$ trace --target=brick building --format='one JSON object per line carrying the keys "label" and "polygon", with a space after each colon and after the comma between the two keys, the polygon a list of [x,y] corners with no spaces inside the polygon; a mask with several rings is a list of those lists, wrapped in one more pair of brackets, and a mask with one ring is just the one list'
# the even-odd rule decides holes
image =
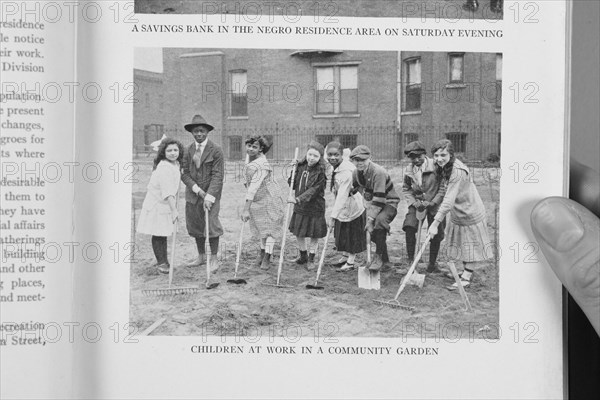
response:
{"label": "brick building", "polygon": [[[367,143],[378,160],[399,160],[402,155],[402,148],[408,141],[418,138],[429,146],[436,138],[447,137],[455,142],[457,148],[467,159],[484,159],[491,153],[498,153],[500,104],[496,97],[501,58],[495,54],[403,52],[245,49],[163,49],[163,73],[147,75],[136,69],[135,77],[141,104],[147,95],[162,96],[163,110],[158,106],[143,109],[146,113],[134,111],[135,136],[140,136],[139,127],[154,126],[152,118],[161,118],[164,132],[187,143],[191,142],[191,136],[183,131],[183,126],[196,112],[201,114],[217,129],[211,137],[222,146],[229,160],[243,159],[243,140],[251,133],[258,132],[272,137],[273,147],[268,156],[277,159],[290,159],[296,146],[301,147],[314,138],[324,144],[336,138],[349,147]],[[134,139],[134,143],[149,142],[145,132],[143,137]],[[157,82],[162,74],[162,89]]]}
{"label": "brick building", "polygon": [[138,69],[134,69],[134,81],[136,85],[135,98],[133,113],[133,127],[134,131],[133,140],[134,151],[139,152],[148,150],[148,145],[153,142],[161,138],[165,130],[165,116],[164,111],[165,105],[163,91],[164,87],[163,82],[163,74]]}
{"label": "brick building", "polygon": [[500,156],[501,89],[502,77],[502,55],[494,53],[472,53],[456,52],[452,53],[432,52],[401,52],[401,75],[400,96],[401,108],[398,118],[404,145],[413,140],[420,140],[429,148],[437,139],[446,138],[452,140],[456,152],[461,153],[467,160],[485,160],[493,154]]}

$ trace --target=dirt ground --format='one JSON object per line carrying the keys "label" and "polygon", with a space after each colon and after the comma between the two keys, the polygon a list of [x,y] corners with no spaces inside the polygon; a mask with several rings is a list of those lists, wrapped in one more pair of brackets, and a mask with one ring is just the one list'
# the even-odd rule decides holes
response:
{"label": "dirt ground", "polygon": [[490,0],[478,0],[479,4],[478,10],[474,12],[463,10],[462,6],[467,0],[295,0],[135,0],[135,9],[136,13],[147,13],[208,14],[225,14],[283,16],[292,21],[301,16],[307,16],[320,17],[317,21],[332,22],[334,17],[379,17],[438,18],[447,20],[466,19],[476,19],[497,20],[503,18],[503,13],[493,12],[490,7]]}
{"label": "dirt ground", "polygon": [[[227,164],[220,216],[225,233],[221,238],[219,257],[221,268],[210,280],[221,284],[213,290],[204,289],[206,271],[204,267],[194,268],[184,266],[197,255],[195,243],[187,234],[184,219],[180,218],[175,254],[174,287],[201,287],[200,293],[169,296],[144,296],[141,290],[167,288],[168,276],[157,273],[149,236],[132,233],[137,251],[131,268],[130,321],[142,331],[163,316],[166,320],[152,335],[238,335],[248,337],[262,336],[307,337],[407,337],[420,336],[451,338],[496,338],[499,318],[498,266],[495,260],[478,265],[471,285],[467,291],[474,312],[466,313],[459,294],[446,289],[453,281],[441,274],[426,274],[423,288],[408,285],[399,298],[401,303],[414,307],[413,312],[379,305],[372,300],[379,299],[389,300],[393,298],[408,267],[405,254],[404,234],[401,228],[407,205],[401,201],[388,241],[390,256],[396,267],[391,271],[381,273],[381,290],[366,290],[357,288],[357,270],[341,273],[329,264],[336,262],[339,256],[333,249],[333,240],[329,241],[322,273],[319,282],[325,290],[306,290],[305,285],[314,282],[316,274],[290,262],[297,256],[296,239],[288,233],[280,284],[292,287],[278,288],[263,283],[275,283],[280,250],[276,245],[273,266],[268,272],[252,266],[259,250],[257,241],[252,239],[249,229],[245,229],[243,250],[238,276],[247,280],[247,285],[235,285],[225,282],[233,277],[237,244],[241,225],[238,212],[242,206],[245,190],[241,178],[241,164]],[[498,181],[489,179],[497,170],[474,167],[473,172],[478,190],[486,206],[490,239],[497,241],[497,217]],[[137,159],[140,170],[133,188],[132,227],[136,224],[151,170],[151,158]],[[388,166],[395,184],[399,189],[402,178],[402,166]],[[285,177],[287,168],[277,166],[276,174],[286,196],[288,188]],[[448,267],[444,241],[438,259],[442,267]],[[179,204],[180,215],[184,216],[183,184]],[[424,273],[427,250],[417,269]],[[328,213],[334,196],[327,191]],[[358,262],[365,262],[362,254],[357,257]],[[169,239],[169,258],[171,250],[171,239]]]}

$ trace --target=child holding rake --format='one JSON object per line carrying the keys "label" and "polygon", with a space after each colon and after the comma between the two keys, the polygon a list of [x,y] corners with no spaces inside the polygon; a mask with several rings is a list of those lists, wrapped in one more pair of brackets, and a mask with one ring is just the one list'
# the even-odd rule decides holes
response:
{"label": "child holding rake", "polygon": [[[468,168],[459,160],[455,158],[453,146],[451,141],[445,139],[437,142],[432,148],[433,157],[436,164],[436,172],[446,186],[446,191],[441,204],[428,231],[431,237],[438,235],[438,228],[446,215],[450,214],[446,234],[447,246],[457,250],[457,258],[462,261],[464,270],[460,278],[463,287],[469,286],[474,269],[475,263],[484,261],[491,258],[490,241],[488,237],[486,221],[486,211],[482,200],[478,193]],[[455,290],[459,287],[455,282],[448,290]]]}
{"label": "child holding rake", "polygon": [[175,139],[167,138],[161,142],[154,162],[152,175],[148,184],[146,196],[143,203],[137,228],[138,233],[153,235],[151,241],[153,250],[157,261],[156,266],[160,273],[169,274],[169,265],[167,255],[167,237],[173,234],[175,223],[178,217],[178,211],[176,205],[176,198],[181,178],[180,163],[183,157],[183,145]]}

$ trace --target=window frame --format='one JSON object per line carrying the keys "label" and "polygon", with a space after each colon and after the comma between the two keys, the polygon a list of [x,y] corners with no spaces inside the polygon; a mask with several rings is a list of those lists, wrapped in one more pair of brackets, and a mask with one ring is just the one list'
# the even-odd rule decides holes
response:
{"label": "window frame", "polygon": [[[448,54],[448,84],[460,85],[464,84],[465,80],[465,52],[453,52]],[[460,78],[457,80],[453,78],[453,64],[452,60],[458,58],[462,59],[460,67]]]}
{"label": "window frame", "polygon": [[[404,70],[402,76],[403,81],[402,84],[403,91],[402,102],[402,112],[406,112],[408,113],[421,111],[422,103],[422,61],[420,56],[415,57],[410,57],[403,60],[403,64]],[[418,82],[412,83],[411,84],[410,67],[413,63],[418,66]],[[415,95],[418,91],[418,105],[414,107],[408,107],[409,103],[409,95]]]}
{"label": "window frame", "polygon": [[[452,142],[454,148],[454,152],[459,154],[463,154],[467,153],[468,145],[468,135],[466,132],[456,131],[452,131],[454,132],[449,132],[445,134],[447,140]],[[457,146],[457,143],[460,143],[461,146]]]}
{"label": "window frame", "polygon": [[[359,68],[360,62],[356,61],[347,61],[349,62],[325,63],[312,63],[313,73],[313,79],[315,90],[313,101],[313,117],[317,118],[330,117],[360,117],[360,110],[359,106],[360,102]],[[332,89],[326,91],[332,93],[327,95],[332,97],[332,100],[328,102],[320,102],[320,93],[325,91],[320,90],[320,86],[318,78],[318,69],[331,69],[333,78],[333,82],[325,82],[332,84]],[[354,68],[356,72],[355,88],[346,89],[342,87],[342,70],[346,68]],[[344,97],[343,90],[353,90],[356,94],[356,99],[353,103],[353,109],[347,111],[343,111],[344,107]],[[319,107],[321,103],[325,104],[329,103],[332,104],[332,111],[328,112],[323,112]]]}
{"label": "window frame", "polygon": [[[248,71],[244,69],[229,70],[229,75],[228,106],[228,117],[231,119],[247,119],[249,115],[248,110],[248,95],[247,91],[248,85]],[[242,89],[240,93],[236,92],[234,85],[234,75],[237,74],[244,75],[245,84]],[[242,112],[238,113],[234,113],[234,104],[239,102],[239,98],[245,98],[245,104],[240,107]],[[236,95],[239,96],[236,99]]]}
{"label": "window frame", "polygon": [[495,107],[497,111],[501,110],[502,106],[502,84],[503,62],[503,53],[497,53],[496,56],[496,98]]}

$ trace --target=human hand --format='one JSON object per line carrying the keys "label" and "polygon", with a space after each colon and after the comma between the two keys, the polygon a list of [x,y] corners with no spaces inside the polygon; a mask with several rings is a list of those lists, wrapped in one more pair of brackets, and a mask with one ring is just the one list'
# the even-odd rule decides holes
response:
{"label": "human hand", "polygon": [[429,226],[428,231],[428,235],[432,238],[438,234],[438,225],[437,221],[435,221]]}
{"label": "human hand", "polygon": [[423,210],[419,210],[422,211],[431,207],[432,205],[432,203],[428,201],[422,201]]}
{"label": "human hand", "polygon": [[212,207],[213,203],[210,201],[206,199],[205,199],[203,204],[204,208],[210,211]]}
{"label": "human hand", "polygon": [[175,223],[178,219],[178,215],[179,215],[177,210],[173,210],[171,213],[172,218],[172,222]]}
{"label": "human hand", "polygon": [[192,188],[192,190],[196,195],[201,197],[204,198],[206,193],[197,185],[194,185]]}
{"label": "human hand", "polygon": [[329,229],[333,229],[335,225],[335,220],[334,218],[330,218],[327,222],[328,222],[328,227]]}
{"label": "human hand", "polygon": [[570,199],[555,197],[546,198],[537,203],[531,212],[531,225],[535,236],[546,259],[557,276],[589,319],[596,332],[600,335],[600,221],[598,217],[600,210],[600,178],[596,172],[577,162],[571,160],[570,173]]}
{"label": "human hand", "polygon": [[295,197],[291,196],[287,199],[287,203],[296,204],[297,202]]}
{"label": "human hand", "polygon": [[374,220],[369,218],[365,226],[365,230],[369,232],[369,234],[373,234],[372,233],[374,229]]}

